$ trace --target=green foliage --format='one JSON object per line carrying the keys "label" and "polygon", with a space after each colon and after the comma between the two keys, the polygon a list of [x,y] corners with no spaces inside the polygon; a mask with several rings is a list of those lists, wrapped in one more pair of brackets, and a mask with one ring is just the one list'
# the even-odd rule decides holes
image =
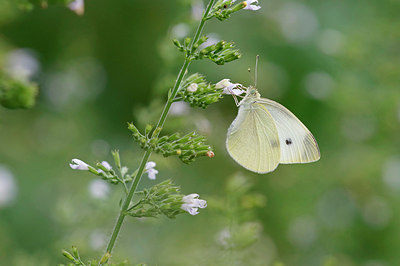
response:
{"label": "green foliage", "polygon": [[145,134],[141,134],[137,128],[135,127],[133,123],[129,123],[128,129],[132,131],[134,140],[139,143],[144,150],[150,150],[161,154],[165,157],[176,156],[184,163],[189,164],[193,162],[196,158],[206,156],[213,157],[212,147],[206,144],[205,145],[206,137],[199,135],[194,131],[182,136],[178,132],[171,135],[166,135],[161,137],[157,137],[159,129],[155,129],[151,137],[149,137],[152,128],[149,124],[146,128]]}
{"label": "green foliage", "polygon": [[[171,157],[161,160],[161,156],[154,154],[162,178],[172,177],[188,190],[207,195],[209,210],[198,217],[181,216],[174,220],[128,220],[118,241],[112,259],[117,262],[129,257],[135,262],[146,261],[150,265],[294,265],[400,265],[398,227],[400,199],[398,186],[385,183],[397,180],[399,151],[400,55],[398,51],[400,2],[395,0],[337,1],[272,1],[260,1],[261,9],[258,14],[243,10],[222,23],[214,20],[206,26],[206,33],[213,32],[221,39],[234,40],[243,52],[242,59],[222,67],[205,60],[192,62],[190,71],[204,73],[210,82],[228,78],[243,84],[254,84],[246,69],[254,66],[255,55],[260,53],[258,87],[265,97],[278,101],[295,113],[314,134],[322,151],[321,161],[315,164],[283,166],[268,176],[249,175],[255,184],[248,192],[268,197],[268,206],[236,214],[244,223],[258,221],[264,226],[260,238],[248,248],[229,251],[215,243],[217,231],[229,226],[228,205],[230,195],[225,188],[226,177],[241,169],[227,155],[224,146],[226,131],[238,111],[229,97],[206,109],[190,109],[189,115],[169,116],[162,133],[169,136],[175,132],[191,132],[200,120],[208,121],[207,137],[218,157],[213,160],[201,160],[189,167]],[[91,245],[91,233],[99,229],[107,238],[115,218],[117,202],[121,199],[120,190],[113,188],[106,199],[94,199],[87,190],[91,181],[88,174],[72,172],[65,162],[78,154],[92,162],[109,155],[109,146],[119,147],[123,162],[135,170],[142,154],[141,148],[121,131],[121,124],[134,119],[136,125],[156,121],[164,106],[165,93],[173,84],[183,60],[171,44],[177,23],[186,27],[187,33],[196,27],[198,20],[189,16],[192,1],[158,1],[148,5],[133,1],[87,0],[87,15],[79,18],[61,5],[43,9],[38,7],[31,12],[20,12],[1,4],[0,11],[0,62],[11,48],[29,47],[37,53],[41,64],[40,85],[49,83],[52,73],[63,73],[65,66],[84,58],[94,59],[97,66],[105,69],[106,85],[93,97],[77,99],[66,106],[54,108],[48,93],[62,100],[70,90],[56,91],[51,87],[42,90],[34,110],[12,112],[0,107],[0,162],[13,174],[17,192],[16,198],[0,206],[0,235],[1,265],[55,265],[60,261],[60,249],[68,243],[76,243],[84,258],[97,258],[104,248]],[[315,223],[315,239],[304,246],[294,242],[289,236],[298,219],[305,216]],[[311,97],[308,77],[311,72],[324,72],[331,82],[324,99]],[[350,204],[354,212],[332,219],[348,221],[340,228],[323,215],[334,214]],[[347,200],[326,198],[326,193],[340,188],[351,196]],[[326,87],[323,78],[312,89],[321,94]],[[77,71],[67,83],[83,76],[87,73]],[[144,177],[140,187],[151,187],[151,181]],[[238,206],[252,204],[253,200],[239,200]],[[302,33],[310,34],[299,40],[289,38]],[[378,199],[378,206],[370,205],[371,199]],[[83,85],[78,91],[84,93],[89,89]],[[138,113],[137,109],[144,106],[146,111]],[[1,199],[13,191],[7,190]]]}
{"label": "green foliage", "polygon": [[28,11],[32,10],[35,8],[47,8],[50,4],[50,6],[55,5],[63,5],[65,6],[72,2],[74,0],[16,0],[16,1],[18,4],[20,9]]}
{"label": "green foliage", "polygon": [[240,2],[236,4],[234,0],[220,0],[215,3],[215,4],[210,14],[206,19],[210,19],[214,17],[221,21],[225,20],[229,18],[230,18],[231,14],[240,10],[247,6],[244,2]]}
{"label": "green foliage", "polygon": [[203,36],[192,46],[190,45],[192,41],[191,38],[185,38],[183,45],[176,39],[173,40],[174,45],[178,48],[179,51],[186,53],[186,57],[192,60],[199,60],[205,58],[207,58],[214,62],[218,65],[222,65],[240,58],[241,54],[239,50],[235,48],[235,44],[232,42],[227,42],[222,40],[215,44],[206,47],[200,50],[198,50],[201,44],[205,43],[209,37],[207,36]]}
{"label": "green foliage", "polygon": [[227,42],[222,40],[216,44],[211,45],[194,54],[194,58],[197,59],[207,58],[214,62],[218,65],[222,65],[240,58],[241,54],[239,50],[235,48],[235,44],[232,42]]}
{"label": "green foliage", "polygon": [[24,108],[24,109],[33,107],[35,103],[36,97],[38,93],[38,89],[37,85],[30,82],[26,81],[3,77],[0,76],[0,104],[5,107],[11,109]]}
{"label": "green foliage", "polygon": [[[108,253],[99,260],[101,261],[95,260],[90,260],[86,263],[83,262],[79,254],[77,247],[73,246],[72,245],[71,252],[65,251],[67,250],[62,250],[62,255],[72,262],[66,265],[69,266],[95,266],[99,265],[116,266],[126,266],[130,265],[127,260],[117,263],[107,263],[109,259],[112,255]],[[63,264],[59,264],[59,266],[66,266]],[[139,264],[142,265],[146,265],[144,264]]]}
{"label": "green foliage", "polygon": [[218,102],[222,97],[222,89],[217,89],[214,84],[208,83],[201,74],[196,73],[191,75],[183,82],[179,91],[179,96],[182,97],[176,100],[182,100],[189,103],[193,107],[199,107],[204,109],[208,107],[210,104]]}
{"label": "green foliage", "polygon": [[180,192],[180,187],[173,184],[172,180],[169,179],[142,191],[136,193],[140,198],[137,203],[133,204],[129,207],[127,211],[127,215],[134,217],[156,217],[160,215],[164,215],[169,218],[175,218],[179,214],[185,212],[181,208],[183,195]]}

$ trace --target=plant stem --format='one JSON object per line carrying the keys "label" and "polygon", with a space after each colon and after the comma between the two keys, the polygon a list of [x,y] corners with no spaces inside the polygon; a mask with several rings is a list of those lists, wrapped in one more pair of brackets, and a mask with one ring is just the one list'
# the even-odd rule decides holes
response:
{"label": "plant stem", "polygon": [[[188,68],[192,59],[191,58],[193,51],[194,44],[198,41],[201,33],[204,27],[206,20],[211,9],[213,5],[216,0],[210,0],[210,1],[204,13],[190,46],[190,54],[185,57],[185,60],[181,68],[176,81],[158,122],[156,128],[162,128],[164,124],[173,101],[177,94],[180,86]],[[124,201],[122,206],[116,223],[113,230],[112,235],[107,246],[106,252],[104,256],[111,253],[118,235],[119,233],[131,201],[138,185],[144,172],[146,164],[151,154],[151,150],[145,151],[145,153],[140,164],[139,168],[129,189],[129,192]],[[152,138],[158,137],[161,130],[159,130],[157,134],[153,135]]]}

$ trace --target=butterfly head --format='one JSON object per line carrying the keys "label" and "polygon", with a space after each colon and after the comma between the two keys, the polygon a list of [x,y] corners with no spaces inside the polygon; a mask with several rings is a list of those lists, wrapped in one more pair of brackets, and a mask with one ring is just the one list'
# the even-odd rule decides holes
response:
{"label": "butterfly head", "polygon": [[260,98],[260,95],[256,88],[252,86],[248,87],[247,90],[246,97],[251,98]]}

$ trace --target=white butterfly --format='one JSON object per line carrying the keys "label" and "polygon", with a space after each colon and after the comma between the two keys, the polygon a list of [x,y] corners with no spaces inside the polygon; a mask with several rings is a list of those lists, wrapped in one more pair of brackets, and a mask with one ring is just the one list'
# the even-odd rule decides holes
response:
{"label": "white butterfly", "polygon": [[279,163],[285,164],[314,162],[320,159],[320,153],[317,142],[311,133],[295,115],[282,105],[269,99],[262,98],[255,87],[250,86],[247,90],[246,94],[242,101],[238,104],[239,108],[238,115],[229,128],[227,133],[226,146],[229,154],[238,164],[251,171],[262,174],[275,170]]}

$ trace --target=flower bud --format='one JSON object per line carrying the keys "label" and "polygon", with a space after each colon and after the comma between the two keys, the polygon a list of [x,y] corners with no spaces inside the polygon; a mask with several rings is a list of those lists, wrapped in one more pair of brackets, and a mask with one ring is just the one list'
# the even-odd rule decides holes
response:
{"label": "flower bud", "polygon": [[72,252],[75,258],[79,258],[79,255],[78,250],[76,246],[72,246]]}
{"label": "flower bud", "polygon": [[208,158],[213,158],[215,155],[213,151],[209,150],[206,154],[206,156],[210,157]]}
{"label": "flower bud", "polygon": [[68,259],[72,261],[75,261],[75,259],[70,253],[65,250],[62,250],[62,255],[66,257]]}
{"label": "flower bud", "polygon": [[244,1],[240,3],[239,3],[231,8],[230,10],[232,14],[233,13],[236,12],[246,7],[247,5],[248,4]]}
{"label": "flower bud", "polygon": [[194,46],[195,50],[196,49],[202,44],[208,40],[208,37],[206,36],[202,36],[197,42]]}
{"label": "flower bud", "polygon": [[190,45],[191,40],[192,39],[188,37],[184,39],[184,46],[187,47]]}
{"label": "flower bud", "polygon": [[117,165],[118,169],[121,169],[121,162],[119,152],[119,150],[114,150],[113,152],[112,150],[112,155],[114,159],[115,164]]}
{"label": "flower bud", "polygon": [[175,39],[174,38],[173,43],[179,50],[180,51],[184,51],[184,47],[183,46],[179,41],[180,40]]}
{"label": "flower bud", "polygon": [[128,128],[131,132],[132,130],[133,135],[135,136],[139,136],[140,134],[139,130],[135,127],[133,123],[128,123]]}
{"label": "flower bud", "polygon": [[197,91],[198,89],[198,85],[197,83],[193,83],[189,85],[186,90],[189,92],[193,93]]}
{"label": "flower bud", "polygon": [[145,128],[145,134],[146,136],[150,133],[153,128],[153,126],[149,124],[147,124]]}

